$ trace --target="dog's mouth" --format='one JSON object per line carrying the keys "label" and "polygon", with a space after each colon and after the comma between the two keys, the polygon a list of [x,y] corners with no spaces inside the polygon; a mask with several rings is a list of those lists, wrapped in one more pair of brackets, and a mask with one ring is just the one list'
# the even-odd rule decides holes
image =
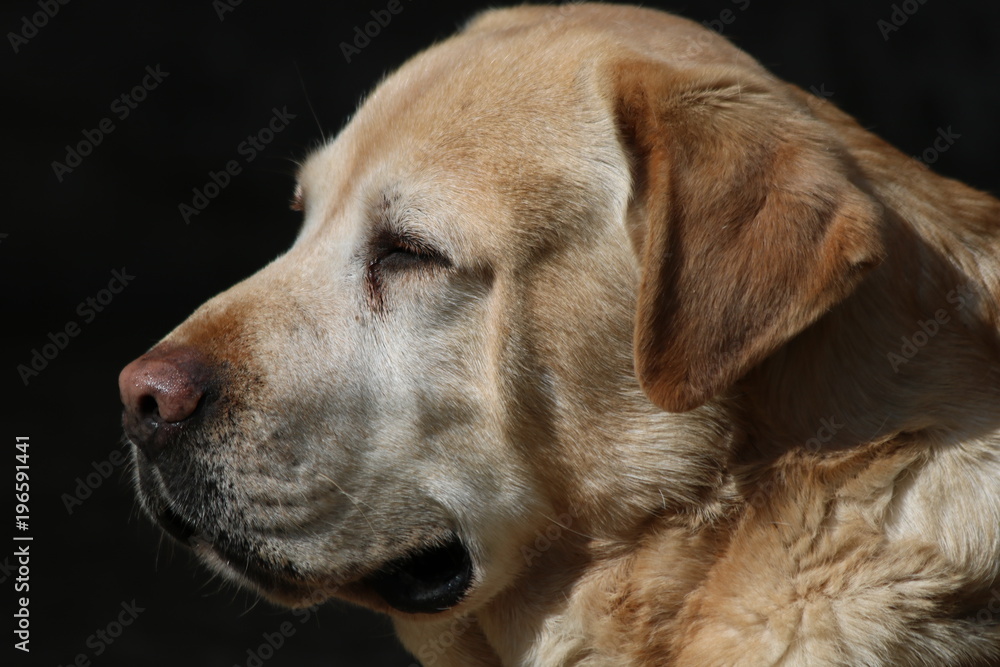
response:
{"label": "dog's mouth", "polygon": [[468,550],[457,536],[452,535],[446,542],[417,550],[387,563],[374,573],[361,580],[389,605],[400,612],[425,614],[446,611],[460,602],[469,590],[473,577],[472,561]]}
{"label": "dog's mouth", "polygon": [[199,533],[193,526],[173,511],[168,507],[164,506],[157,515],[156,519],[161,528],[178,541],[184,544],[190,544],[196,537]]}
{"label": "dog's mouth", "polygon": [[[394,610],[410,614],[433,614],[447,611],[462,601],[471,588],[474,580],[474,568],[470,551],[458,536],[449,531],[445,536],[432,543],[415,548],[367,573],[334,587],[352,598],[362,601],[374,595]],[[251,545],[242,542],[225,533],[208,535],[164,504],[156,513],[157,523],[172,537],[188,547],[205,547],[213,552],[266,595],[287,602],[298,599],[317,600],[317,590],[310,590],[309,579],[290,567],[279,568],[251,555],[254,550]]]}

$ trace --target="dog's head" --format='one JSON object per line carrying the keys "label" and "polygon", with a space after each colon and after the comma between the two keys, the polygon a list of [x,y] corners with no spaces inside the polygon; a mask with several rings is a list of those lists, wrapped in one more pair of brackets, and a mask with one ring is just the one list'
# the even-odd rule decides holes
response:
{"label": "dog's head", "polygon": [[427,613],[482,605],[531,567],[522,550],[562,514],[581,518],[573,533],[605,537],[632,530],[648,512],[691,504],[710,483],[721,455],[709,407],[684,415],[728,389],[740,376],[849,292],[878,252],[876,210],[856,185],[841,146],[804,101],[720,38],[686,21],[643,10],[585,5],[559,9],[525,8],[486,15],[458,36],[414,58],[375,91],[343,132],[302,166],[296,199],[305,216],[301,235],[287,254],[208,303],[121,374],[125,428],[135,447],[138,492],[147,513],[217,567],[287,605],[310,604],[335,594],[393,614]]}

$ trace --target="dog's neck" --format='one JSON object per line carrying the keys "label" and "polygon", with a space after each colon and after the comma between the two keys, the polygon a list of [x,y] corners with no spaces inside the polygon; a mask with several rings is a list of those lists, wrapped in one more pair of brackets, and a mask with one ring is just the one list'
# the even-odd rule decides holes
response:
{"label": "dog's neck", "polygon": [[[990,272],[1000,254],[1000,202],[934,174],[884,146],[868,152],[869,134],[844,127],[844,136],[854,135],[863,180],[880,184],[875,196],[885,204],[885,258],[844,301],[754,369],[723,397],[687,414],[666,414],[651,405],[635,384],[619,389],[629,405],[609,417],[594,410],[591,423],[561,424],[550,462],[555,471],[562,465],[561,447],[572,447],[579,467],[552,475],[566,483],[550,492],[561,504],[552,507],[552,524],[539,530],[536,542],[523,552],[526,560],[518,581],[468,620],[455,621],[411,639],[407,645],[426,647],[428,664],[445,665],[495,664],[568,664],[597,645],[617,646],[616,637],[601,635],[627,631],[632,619],[658,618],[665,633],[677,627],[666,619],[681,613],[690,598],[707,605],[729,598],[700,595],[712,567],[727,550],[742,516],[754,501],[740,496],[738,474],[765,470],[784,456],[814,457],[858,453],[860,458],[895,439],[907,438],[944,451],[953,442],[1000,441],[1000,346],[997,339],[998,315],[990,305],[1000,301],[1000,274]],[[980,588],[994,577],[992,554],[974,548],[991,542],[989,521],[968,520],[962,530],[917,517],[892,528],[885,540],[904,540],[921,531],[930,543],[941,543],[947,562],[959,563]],[[948,456],[963,454],[953,447],[911,474],[912,488],[932,498],[945,497],[977,507],[977,498],[958,497],[965,493],[996,497],[1000,482],[974,480],[948,492]],[[587,402],[591,388],[582,380],[560,393],[560,402]],[[758,501],[781,504],[780,490]],[[908,506],[918,514],[934,515],[915,501]],[[587,484],[591,475],[603,475],[605,484]],[[752,609],[757,589],[744,601]],[[993,468],[982,467],[983,474],[997,477]],[[650,590],[629,589],[637,581]],[[432,643],[443,636],[450,647]]]}
{"label": "dog's neck", "polygon": [[[865,278],[855,293],[757,367],[725,397],[689,414],[677,415],[643,411],[638,397],[632,417],[646,422],[641,430],[617,423],[579,433],[578,445],[593,447],[605,464],[611,459],[630,474],[608,475],[633,485],[619,492],[634,504],[625,508],[615,497],[579,501],[582,508],[604,508],[604,515],[574,515],[571,522],[542,538],[524,575],[528,581],[495,600],[480,616],[470,641],[485,642],[512,664],[563,664],[593,641],[599,644],[602,630],[587,619],[616,617],[643,600],[657,606],[648,615],[663,620],[682,611],[691,595],[703,587],[713,562],[727,549],[748,499],[740,497],[734,471],[763,470],[784,456],[811,457],[844,454],[863,470],[864,460],[878,461],[878,448],[903,438],[940,451],[909,474],[914,490],[939,498],[955,457],[965,456],[952,442],[1000,441],[1000,376],[996,313],[990,308],[1000,294],[999,277],[989,272],[1000,247],[1000,202],[950,181],[940,186],[965,200],[966,219],[948,218],[947,199],[915,211],[887,196],[886,259]],[[887,529],[885,540],[908,540],[917,532],[942,547],[942,556],[967,574],[970,590],[988,585],[996,575],[993,557],[974,547],[991,544],[989,522],[968,521],[968,530],[919,517]],[[976,507],[977,500],[962,493],[992,496],[999,491],[992,468],[983,470],[991,478],[972,481],[972,488],[950,490],[950,499]],[[637,592],[628,587],[639,580],[656,590]],[[960,239],[976,235],[975,248],[963,249]],[[915,501],[908,505],[918,514],[935,515]],[[565,497],[588,493],[584,480]],[[638,443],[628,433],[652,434],[652,438]],[[700,599],[706,606],[719,601],[705,593]],[[765,502],[782,503],[779,491]],[[840,494],[832,481],[827,493]],[[622,631],[629,623],[608,626]]]}

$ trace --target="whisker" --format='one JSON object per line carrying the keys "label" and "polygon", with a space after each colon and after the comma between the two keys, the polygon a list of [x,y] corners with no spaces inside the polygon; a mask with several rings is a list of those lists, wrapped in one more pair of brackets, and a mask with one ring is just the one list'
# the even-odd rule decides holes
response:
{"label": "whisker", "polygon": [[374,527],[361,507],[362,503],[366,505],[371,509],[374,510],[374,508],[348,494],[336,481],[324,474],[320,474],[319,477],[323,480],[328,482],[331,484],[353,503],[368,525],[374,537],[378,537],[378,534]]}

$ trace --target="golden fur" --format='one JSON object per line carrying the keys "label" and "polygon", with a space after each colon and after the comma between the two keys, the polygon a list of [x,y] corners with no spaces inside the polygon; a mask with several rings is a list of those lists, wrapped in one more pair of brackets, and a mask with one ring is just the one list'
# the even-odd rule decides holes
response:
{"label": "golden fur", "polygon": [[[213,443],[243,433],[240,446],[260,467],[226,458],[245,486],[229,500],[250,509],[265,495],[292,507],[329,502],[322,542],[287,544],[269,535],[260,551],[275,562],[295,562],[302,579],[266,595],[293,606],[334,594],[392,614],[402,641],[425,666],[1000,665],[1000,202],[927,169],[877,138],[832,105],[779,80],[722,38],[690,22],[655,11],[606,4],[489,11],[456,36],[416,57],[378,87],[341,135],[309,160],[299,176],[306,221],[295,247],[262,272],[206,305],[165,342],[199,348],[225,367],[238,418]],[[456,608],[429,616],[394,612],[358,581],[367,569],[439,534],[444,525],[458,532],[474,554],[477,583]],[[443,250],[449,260],[427,270],[383,275],[363,289],[363,256],[374,230],[395,221]],[[267,521],[293,525],[279,508]]]}

